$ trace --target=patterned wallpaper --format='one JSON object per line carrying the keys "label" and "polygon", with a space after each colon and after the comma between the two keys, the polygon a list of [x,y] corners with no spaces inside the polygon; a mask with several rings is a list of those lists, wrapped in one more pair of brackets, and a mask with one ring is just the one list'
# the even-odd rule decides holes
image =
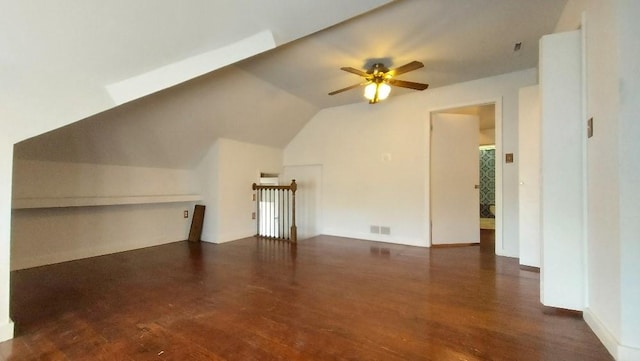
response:
{"label": "patterned wallpaper", "polygon": [[495,149],[480,149],[479,153],[480,163],[480,214],[481,218],[494,218],[494,217],[489,210],[489,206],[495,204]]}

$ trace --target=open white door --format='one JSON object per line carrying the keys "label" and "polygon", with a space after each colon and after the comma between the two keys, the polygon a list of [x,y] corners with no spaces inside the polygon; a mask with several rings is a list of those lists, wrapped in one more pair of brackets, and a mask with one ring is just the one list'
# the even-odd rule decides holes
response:
{"label": "open white door", "polygon": [[431,203],[431,244],[479,243],[480,239],[479,190],[477,186],[479,182],[479,153],[478,149],[479,129],[479,116],[470,115],[433,113],[431,120],[432,129],[431,138],[431,163],[430,167],[431,187],[430,197]]}

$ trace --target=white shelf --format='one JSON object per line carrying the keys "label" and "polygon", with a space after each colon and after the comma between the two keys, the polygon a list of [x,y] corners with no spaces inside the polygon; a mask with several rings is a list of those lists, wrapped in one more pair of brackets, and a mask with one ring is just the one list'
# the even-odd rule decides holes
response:
{"label": "white shelf", "polygon": [[140,196],[93,197],[66,197],[44,198],[23,198],[13,199],[12,205],[12,209],[27,209],[50,208],[81,207],[104,206],[127,205],[163,203],[171,203],[200,201],[202,197],[196,194],[188,195],[162,195]]}

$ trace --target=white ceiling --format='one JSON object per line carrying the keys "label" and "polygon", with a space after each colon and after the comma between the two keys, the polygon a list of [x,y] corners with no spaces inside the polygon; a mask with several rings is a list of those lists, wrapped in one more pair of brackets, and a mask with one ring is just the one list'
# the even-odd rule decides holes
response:
{"label": "white ceiling", "polygon": [[63,0],[38,2],[29,1],[3,4],[0,38],[3,63],[14,63],[17,69],[27,69],[31,71],[48,72],[60,71],[62,77],[88,81],[97,76],[105,84],[110,84],[235,42],[265,30],[271,30],[278,45],[284,44],[355,16],[386,3],[391,0],[353,0],[348,2],[336,0],[317,1],[313,0],[188,0],[184,1],[162,0],[111,1],[89,0],[80,1]]}
{"label": "white ceiling", "polygon": [[[22,158],[153,166],[192,167],[214,140],[223,137],[283,148],[317,111],[322,108],[364,101],[360,88],[329,97],[327,92],[360,82],[358,76],[339,70],[343,65],[363,69],[375,59],[382,59],[388,66],[395,67],[416,60],[425,63],[424,68],[402,75],[400,79],[429,83],[432,88],[533,67],[537,65],[539,37],[552,32],[567,0],[398,0],[345,22],[294,41],[318,29],[378,6],[386,1],[276,1],[198,1],[180,2],[147,0],[138,2],[65,2],[68,11],[57,11],[49,2],[27,9],[33,13],[11,15],[47,19],[46,24],[35,24],[35,31],[27,21],[20,30],[25,36],[11,44],[33,57],[33,66],[38,72],[47,67],[41,59],[56,55],[56,71],[73,83],[98,77],[106,85],[238,40],[267,28],[272,31],[280,47],[199,78],[16,145],[16,156]],[[75,32],[79,35],[60,44],[60,35]],[[414,90],[394,88],[390,96],[400,96]],[[145,18],[144,27],[135,27],[135,19]],[[522,41],[522,50],[514,54],[513,45]],[[31,42],[45,45],[36,47],[25,47]],[[96,49],[94,42],[108,44]],[[93,49],[87,54],[82,51],[88,47]],[[106,60],[119,62],[117,67]]]}
{"label": "white ceiling", "polygon": [[[30,159],[155,167],[188,168],[194,167],[212,143],[220,137],[276,147],[286,145],[317,111],[316,107],[253,76],[235,67],[228,67],[217,72],[142,99],[124,105],[62,128],[19,143],[15,147],[16,157]],[[246,85],[239,88],[238,82]]]}
{"label": "white ceiling", "polygon": [[[116,0],[105,1],[101,0],[59,0],[42,2],[32,1],[3,1],[0,13],[0,125],[4,134],[17,141],[34,136],[109,109],[115,104],[107,91],[107,87],[152,71],[233,46],[243,39],[265,32],[272,34],[277,46],[318,31],[368,11],[391,0],[247,0],[138,0],[134,1]],[[212,64],[211,71],[215,70],[217,64]]]}
{"label": "white ceiling", "polygon": [[[361,77],[339,70],[346,66],[364,69],[377,59],[381,59],[387,66],[397,67],[415,60],[425,63],[424,68],[400,76],[399,79],[428,83],[433,88],[529,68],[536,67],[538,60],[538,42],[541,36],[552,32],[565,5],[566,0],[401,0],[344,23],[288,45],[241,62],[238,66],[273,84],[302,98],[321,108],[329,107],[363,101],[362,92],[357,90],[328,97],[328,92],[358,83]],[[391,96],[414,91],[394,88]],[[515,42],[522,42],[522,48],[518,53],[513,52]]]}

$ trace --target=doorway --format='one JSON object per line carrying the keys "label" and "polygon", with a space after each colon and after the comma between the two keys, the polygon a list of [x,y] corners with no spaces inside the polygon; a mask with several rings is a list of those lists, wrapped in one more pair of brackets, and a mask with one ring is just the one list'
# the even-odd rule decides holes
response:
{"label": "doorway", "polygon": [[[501,163],[496,161],[496,154],[500,154],[501,142],[501,100],[435,110],[430,113],[430,165],[429,189],[430,245],[453,244],[475,244],[490,238],[492,248],[498,254],[502,247],[501,230],[502,223],[501,212],[502,186],[501,178],[502,172]],[[491,157],[489,162],[486,156]],[[483,152],[485,157],[483,165]],[[492,169],[486,169],[490,165]]]}
{"label": "doorway", "polygon": [[[276,238],[281,237],[282,230],[278,225],[281,214],[280,203],[280,193],[276,192],[269,192],[266,197],[263,198],[259,197],[258,210],[258,232],[257,234],[269,237]],[[261,173],[259,183],[260,185],[275,186],[279,185],[279,174]]]}

